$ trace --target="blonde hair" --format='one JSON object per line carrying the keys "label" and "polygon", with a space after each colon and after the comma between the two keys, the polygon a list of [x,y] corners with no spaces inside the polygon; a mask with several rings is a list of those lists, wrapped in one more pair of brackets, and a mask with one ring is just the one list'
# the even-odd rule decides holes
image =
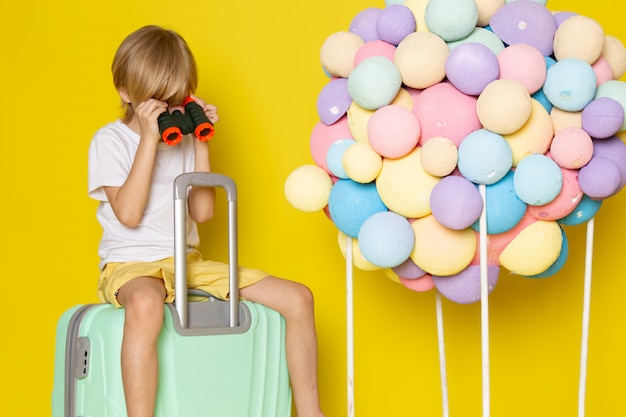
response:
{"label": "blonde hair", "polygon": [[122,120],[127,123],[133,118],[134,113],[132,103],[138,104],[150,98],[166,102],[170,105],[180,105],[187,96],[194,93],[197,87],[197,69],[195,60],[185,40],[174,31],[151,25],[140,28],[126,37],[117,50],[112,65],[113,82],[118,91],[122,90],[126,92],[131,103],[122,102],[123,114]]}

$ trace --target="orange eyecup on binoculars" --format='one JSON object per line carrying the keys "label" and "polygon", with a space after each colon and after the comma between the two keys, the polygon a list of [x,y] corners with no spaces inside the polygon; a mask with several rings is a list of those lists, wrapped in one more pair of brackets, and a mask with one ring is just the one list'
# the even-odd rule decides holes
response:
{"label": "orange eyecup on binoculars", "polygon": [[193,130],[195,135],[198,140],[205,141],[211,140],[214,134],[214,129],[213,125],[204,112],[204,110],[189,96],[184,102],[185,114],[191,119],[193,126],[195,126]]}
{"label": "orange eyecup on binoculars", "polygon": [[164,142],[168,145],[172,146],[176,145],[182,141],[183,135],[181,129],[175,126],[172,126],[167,128],[162,132],[161,137]]}
{"label": "orange eyecup on binoculars", "polygon": [[159,128],[162,140],[168,145],[176,145],[182,141],[182,136],[193,132],[197,139],[201,141],[209,141],[214,135],[215,131],[213,125],[206,115],[201,107],[189,96],[184,102],[185,114],[175,109],[171,114],[165,110],[158,118]]}
{"label": "orange eyecup on binoculars", "polygon": [[208,122],[203,122],[195,128],[194,133],[198,140],[203,141],[207,141],[212,139],[215,133],[214,127],[213,127],[212,123]]}

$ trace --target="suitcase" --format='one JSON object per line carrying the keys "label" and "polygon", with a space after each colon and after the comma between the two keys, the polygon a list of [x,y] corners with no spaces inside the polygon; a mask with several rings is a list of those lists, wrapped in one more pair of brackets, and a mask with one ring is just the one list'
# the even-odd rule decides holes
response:
{"label": "suitcase", "polygon": [[[174,185],[176,298],[174,305],[167,304],[163,325],[158,340],[159,364],[159,382],[155,417],[282,417],[291,415],[291,396],[284,345],[285,327],[284,319],[279,313],[262,305],[238,299],[237,196],[234,180],[222,175],[211,173],[187,173],[176,178]],[[57,324],[52,417],[126,417],[126,410],[121,375],[120,355],[124,317],[124,308],[117,309],[109,304],[76,305],[62,315]],[[223,187],[226,191],[229,210],[229,245],[230,301],[223,301],[186,288],[186,190],[191,186]],[[203,301],[194,301],[198,296],[203,296]]]}

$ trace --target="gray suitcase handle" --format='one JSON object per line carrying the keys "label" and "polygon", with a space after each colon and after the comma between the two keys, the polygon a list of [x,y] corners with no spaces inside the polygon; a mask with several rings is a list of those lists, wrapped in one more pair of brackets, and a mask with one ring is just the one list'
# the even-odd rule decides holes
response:
{"label": "gray suitcase handle", "polygon": [[179,315],[181,328],[189,328],[187,281],[187,264],[186,260],[187,248],[186,236],[187,230],[186,224],[187,206],[187,191],[190,186],[213,187],[221,187],[226,191],[228,203],[228,226],[229,298],[229,319],[230,327],[237,327],[239,323],[239,297],[237,224],[237,191],[235,182],[230,178],[222,174],[194,172],[181,174],[174,180],[174,219],[175,307]]}

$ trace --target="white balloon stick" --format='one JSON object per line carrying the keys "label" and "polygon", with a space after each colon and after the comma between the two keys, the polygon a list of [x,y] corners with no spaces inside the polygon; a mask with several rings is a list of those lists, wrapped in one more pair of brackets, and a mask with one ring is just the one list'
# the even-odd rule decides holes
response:
{"label": "white balloon stick", "polygon": [[440,293],[435,289],[436,297],[436,311],[437,323],[438,341],[439,353],[440,369],[441,381],[442,401],[443,417],[449,417],[449,410],[448,391],[447,378],[444,335],[444,331],[442,307],[442,301]]}
{"label": "white balloon stick", "polygon": [[593,217],[587,222],[586,239],[585,270],[584,275],[583,311],[582,326],[582,342],[580,360],[579,398],[578,399],[578,417],[584,417],[585,413],[585,404],[586,388],[587,370],[588,352],[589,330],[590,310],[592,275],[593,241],[594,239],[594,219]]}
{"label": "white balloon stick", "polygon": [[479,189],[483,202],[483,208],[479,222],[480,275],[481,283],[481,335],[482,357],[482,405],[483,417],[489,417],[490,413],[490,366],[489,343],[489,293],[488,270],[487,245],[487,221],[486,186],[480,183]]}
{"label": "white balloon stick", "polygon": [[354,406],[354,320],[353,289],[353,265],[352,238],[346,235],[346,305],[347,327],[347,409],[349,417],[354,417],[355,413]]}

